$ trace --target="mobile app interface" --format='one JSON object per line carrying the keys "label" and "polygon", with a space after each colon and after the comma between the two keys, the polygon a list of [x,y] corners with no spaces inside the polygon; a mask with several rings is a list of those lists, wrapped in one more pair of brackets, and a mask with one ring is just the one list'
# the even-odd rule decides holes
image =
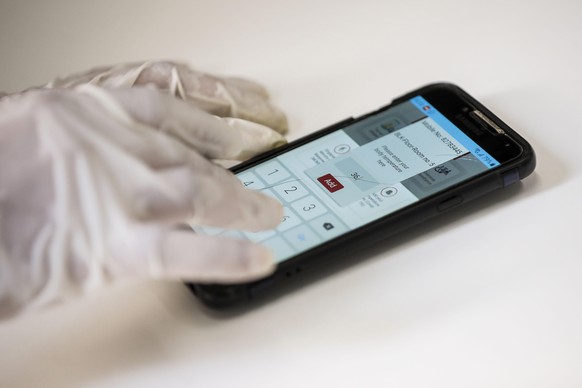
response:
{"label": "mobile app interface", "polygon": [[251,240],[271,248],[279,262],[387,215],[499,164],[494,158],[482,149],[420,95],[410,100],[338,130],[316,140],[238,173],[237,177],[245,187],[259,191],[276,199],[284,205],[284,217],[276,229],[254,232],[193,226],[198,233]]}

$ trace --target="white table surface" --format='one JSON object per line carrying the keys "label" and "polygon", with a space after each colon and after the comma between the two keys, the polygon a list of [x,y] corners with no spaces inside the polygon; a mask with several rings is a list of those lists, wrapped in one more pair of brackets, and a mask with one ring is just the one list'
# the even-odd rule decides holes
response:
{"label": "white table surface", "polygon": [[285,1],[48,1],[0,0],[0,90],[14,91],[96,65],[143,59],[167,58],[182,60],[207,71],[255,78],[268,86],[276,103],[289,114],[292,139],[352,115],[363,114],[420,85],[441,80],[457,82],[527,138],[538,153],[538,170],[520,185],[428,223],[375,250],[371,257],[250,311],[229,317],[207,314],[180,284],[147,282],[124,284],[55,309],[0,323],[0,387],[506,387],[582,387],[582,176],[582,94],[582,2],[573,0],[535,1]]}

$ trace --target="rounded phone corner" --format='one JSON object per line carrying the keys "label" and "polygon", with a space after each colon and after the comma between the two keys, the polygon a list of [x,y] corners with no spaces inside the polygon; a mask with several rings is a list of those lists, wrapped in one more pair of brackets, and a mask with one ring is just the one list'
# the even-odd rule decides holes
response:
{"label": "rounded phone corner", "polygon": [[398,104],[418,95],[422,95],[422,94],[435,89],[446,89],[456,93],[461,92],[465,92],[458,85],[452,82],[446,81],[437,81],[425,85],[411,92],[407,93],[392,100],[391,105]]}
{"label": "rounded phone corner", "polygon": [[246,302],[250,299],[247,287],[246,285],[230,285],[208,284],[197,284],[187,283],[186,285],[190,290],[205,307],[215,310],[224,310],[236,305]]}

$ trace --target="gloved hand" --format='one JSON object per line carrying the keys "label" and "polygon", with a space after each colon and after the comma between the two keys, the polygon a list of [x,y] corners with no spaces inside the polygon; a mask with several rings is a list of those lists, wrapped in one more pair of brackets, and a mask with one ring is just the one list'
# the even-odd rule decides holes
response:
{"label": "gloved hand", "polygon": [[[213,158],[241,159],[273,145],[273,138],[258,145],[257,138],[264,140],[261,134],[278,135],[262,126],[239,119],[221,119],[151,88],[129,88],[107,89],[86,85],[70,90],[37,90],[0,99],[0,317],[57,302],[85,290],[126,278],[146,277],[180,279],[201,282],[245,281],[266,275],[273,269],[272,255],[267,249],[249,242],[216,237],[200,236],[188,231],[174,229],[177,223],[184,222],[229,228],[256,230],[274,227],[281,220],[282,208],[275,200],[244,188],[232,174],[209,161]],[[245,117],[254,117],[250,106]]]}

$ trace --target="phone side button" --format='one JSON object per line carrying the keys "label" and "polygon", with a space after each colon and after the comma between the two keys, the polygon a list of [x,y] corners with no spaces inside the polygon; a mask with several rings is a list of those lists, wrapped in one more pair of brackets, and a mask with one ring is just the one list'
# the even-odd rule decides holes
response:
{"label": "phone side button", "polygon": [[504,188],[510,185],[519,181],[520,179],[519,174],[519,170],[516,168],[502,174]]}
{"label": "phone side button", "polygon": [[459,195],[454,196],[446,199],[442,201],[437,205],[437,209],[439,212],[443,212],[459,205],[463,202],[463,197]]}

